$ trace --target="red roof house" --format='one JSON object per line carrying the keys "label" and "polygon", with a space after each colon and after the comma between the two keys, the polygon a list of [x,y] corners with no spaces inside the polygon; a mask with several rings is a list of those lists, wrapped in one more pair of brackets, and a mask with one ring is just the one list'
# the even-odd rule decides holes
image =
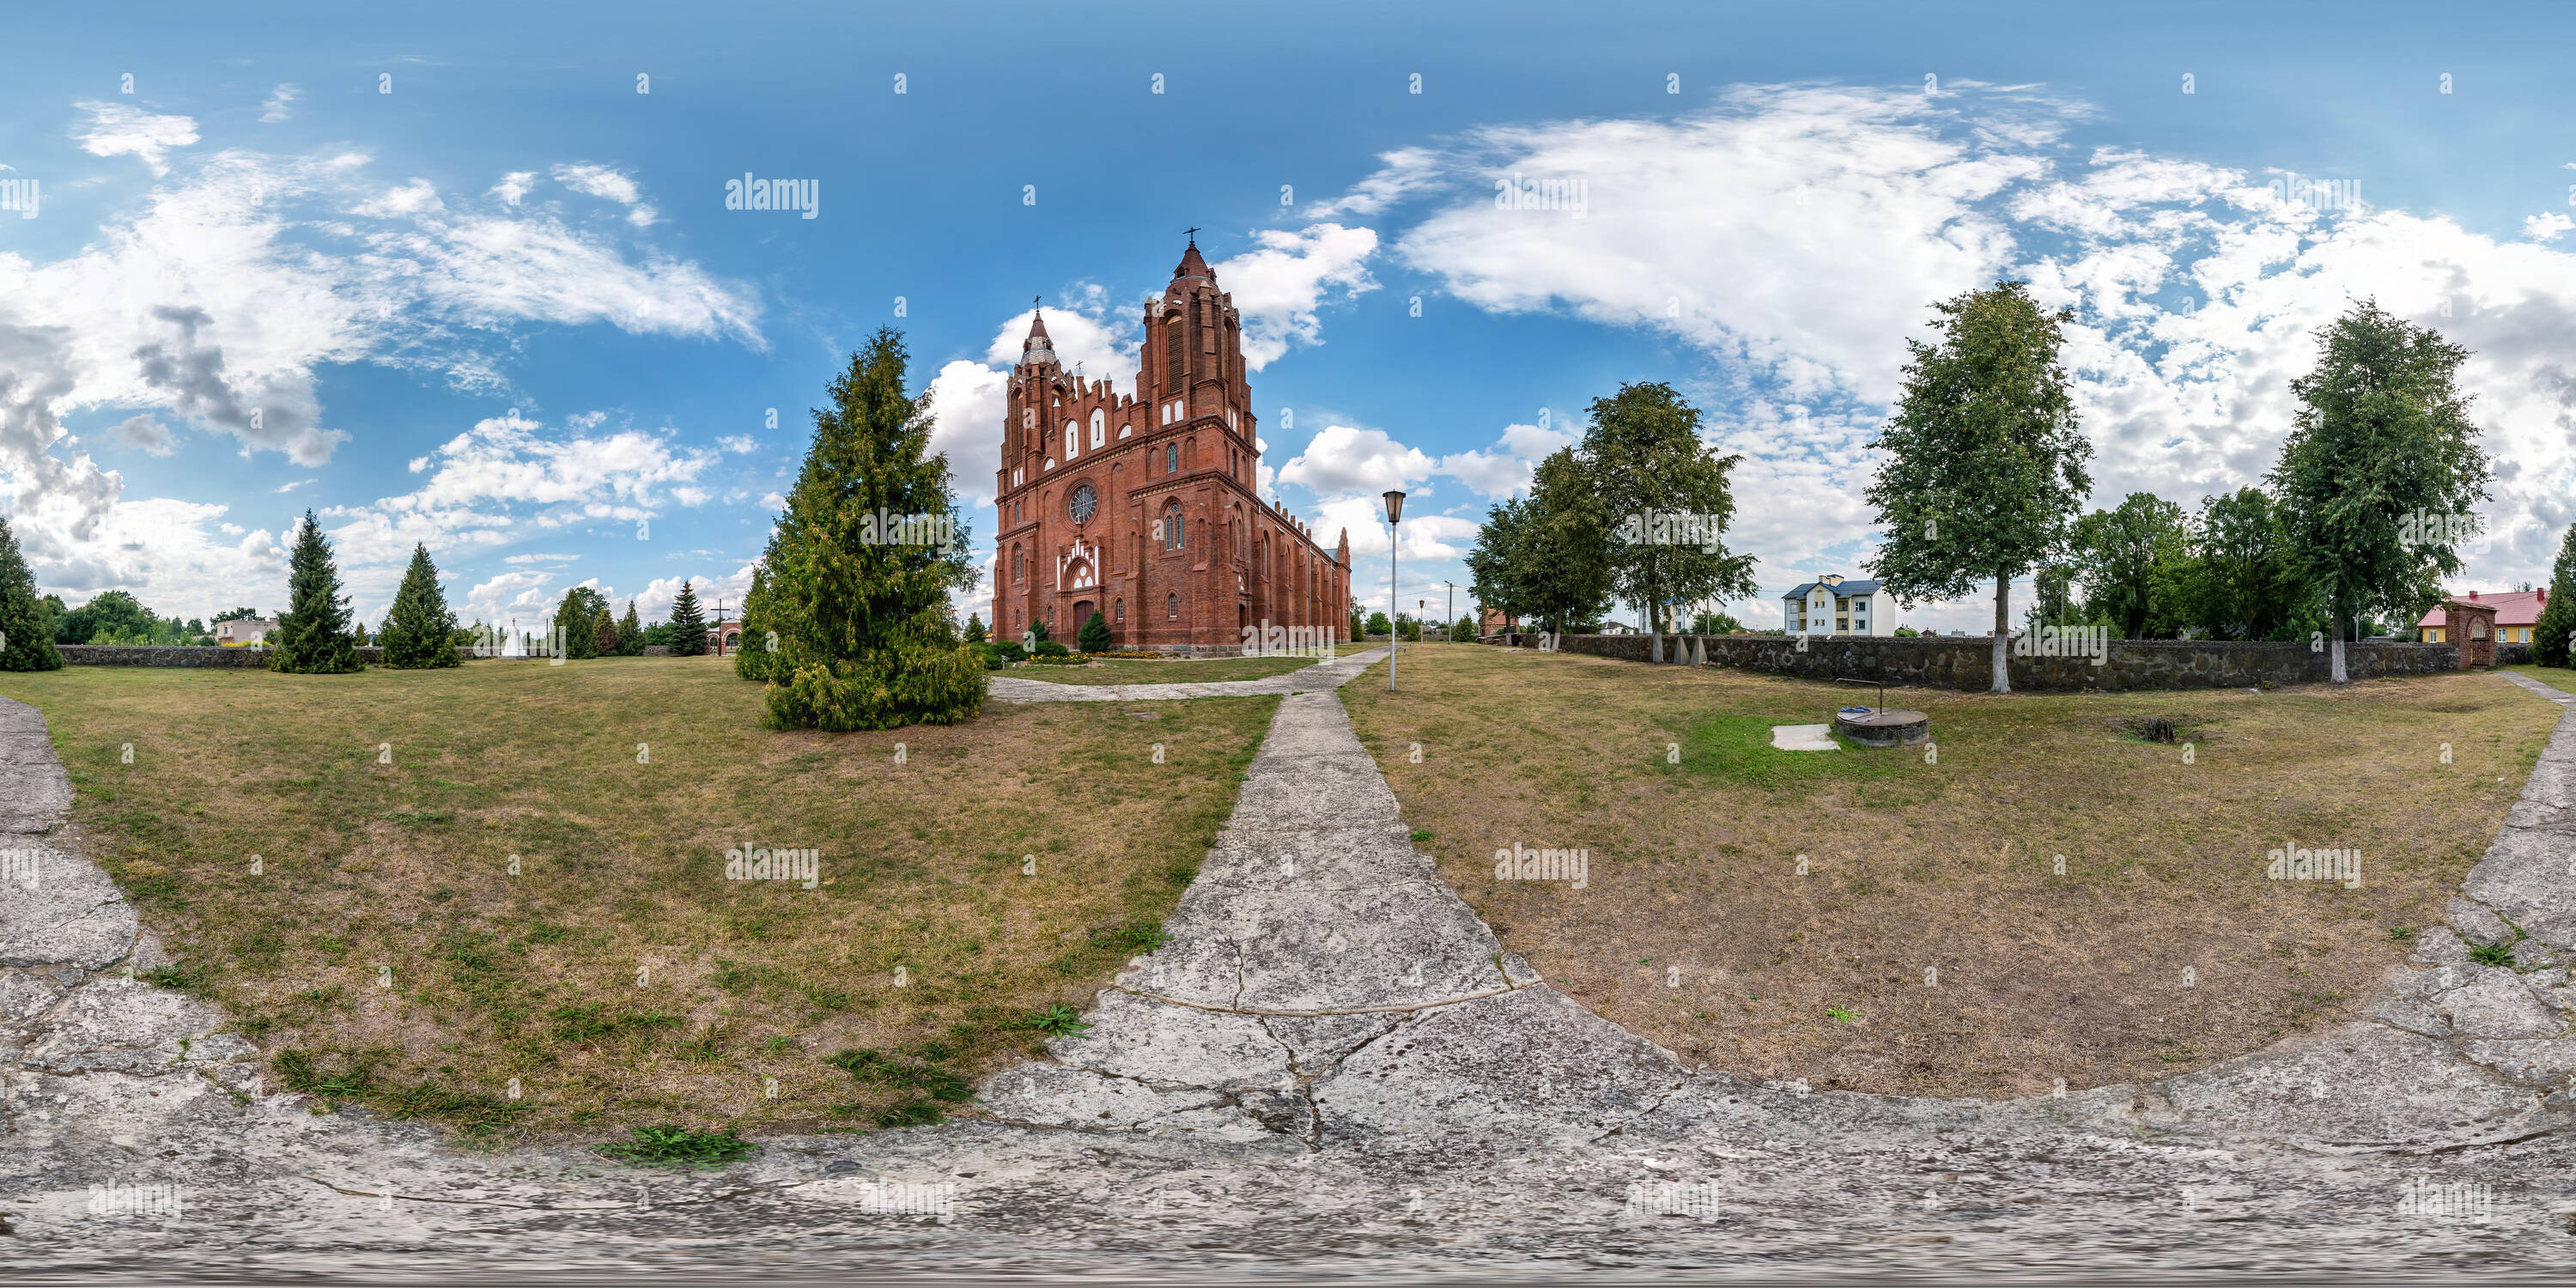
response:
{"label": "red roof house", "polygon": [[[2473,603],[2493,606],[2496,610],[2494,642],[2498,644],[2531,644],[2533,627],[2546,604],[2547,589],[2500,593],[2490,599],[2475,590],[2458,597]],[[2437,602],[2419,623],[2419,639],[2431,643],[2456,642],[2445,639],[2446,610]]]}

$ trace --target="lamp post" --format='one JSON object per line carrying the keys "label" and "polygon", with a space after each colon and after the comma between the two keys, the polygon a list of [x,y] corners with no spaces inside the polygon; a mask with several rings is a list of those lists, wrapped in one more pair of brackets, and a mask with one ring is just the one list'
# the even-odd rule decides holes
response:
{"label": "lamp post", "polygon": [[1390,631],[1389,688],[1393,692],[1396,682],[1396,656],[1400,649],[1400,634],[1391,617],[1399,611],[1397,580],[1397,546],[1400,542],[1400,516],[1405,494],[1402,490],[1388,490],[1383,496],[1390,525]]}
{"label": "lamp post", "polygon": [[1454,593],[1456,588],[1454,582],[1444,580],[1444,584],[1448,589],[1449,593],[1446,600],[1443,636],[1444,642],[1454,642],[1454,626],[1456,619],[1454,611]]}

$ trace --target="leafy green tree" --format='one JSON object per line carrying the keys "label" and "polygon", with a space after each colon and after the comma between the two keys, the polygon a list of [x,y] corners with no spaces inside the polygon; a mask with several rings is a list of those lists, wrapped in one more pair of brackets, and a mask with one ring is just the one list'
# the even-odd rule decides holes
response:
{"label": "leafy green tree", "polygon": [[2346,682],[2345,627],[2366,613],[2404,617],[2440,599],[2442,580],[2462,570],[2456,544],[2475,529],[2474,503],[2487,499],[2488,466],[2455,374],[2470,352],[2365,300],[2318,334],[2318,365],[2290,385],[2302,404],[2270,476],[2301,571],[2321,595],[2329,614],[2333,682]]}
{"label": "leafy green tree", "polygon": [[2065,548],[2069,524],[2091,486],[2084,464],[2092,449],[2079,428],[2067,374],[2057,361],[2070,311],[2044,312],[2029,296],[2026,282],[2006,281],[1935,304],[1939,342],[1907,341],[1911,355],[1896,412],[1871,446],[1887,454],[1887,463],[1866,493],[1887,531],[1872,570],[1903,605],[1962,597],[1975,581],[1991,578],[1996,583],[1991,692],[2007,694],[2010,580],[2046,562]]}
{"label": "leafy green tree", "polygon": [[1421,638],[1422,624],[1414,615],[1398,613],[1395,625],[1400,638],[1407,642],[1419,642]]}
{"label": "leafy green tree", "polygon": [[330,545],[323,536],[311,509],[301,524],[289,561],[290,606],[268,637],[268,668],[272,671],[303,674],[351,673],[363,670],[353,639],[349,601],[343,596]]}
{"label": "leafy green tree", "polygon": [[1691,633],[1704,635],[1738,633],[1744,629],[1739,620],[1722,611],[1702,610],[1695,615],[1691,627]]}
{"label": "leafy green tree", "polygon": [[1106,651],[1113,645],[1111,631],[1104,614],[1096,609],[1078,630],[1077,639],[1080,650],[1086,653]]}
{"label": "leafy green tree", "polygon": [[1351,608],[1348,640],[1355,642],[1365,638],[1365,623],[1361,614],[1361,609],[1354,599]]}
{"label": "leafy green tree", "polygon": [[1474,614],[1460,617],[1450,628],[1450,637],[1451,641],[1464,640],[1473,640],[1479,638],[1477,622]]}
{"label": "leafy green tree", "polygon": [[1753,557],[1728,553],[1721,539],[1735,512],[1728,477],[1741,456],[1718,454],[1700,438],[1701,412],[1666,383],[1623,384],[1616,394],[1592,402],[1586,432],[1576,451],[1590,485],[1617,539],[1606,551],[1615,592],[1641,606],[1641,622],[1655,636],[1650,649],[1655,661],[1664,661],[1663,635],[1679,628],[1673,617],[1683,603],[1754,594]]}
{"label": "leafy green tree", "polygon": [[1391,635],[1393,627],[1384,612],[1378,611],[1370,613],[1366,623],[1367,634],[1371,636]]}
{"label": "leafy green tree", "polygon": [[2178,583],[2189,557],[2189,528],[2182,507],[2149,493],[2132,493],[2116,508],[2082,516],[2073,528],[2074,570],[2087,589],[2087,615],[2112,622],[2123,639],[2161,638],[2171,634],[2170,625],[2179,618]]}
{"label": "leafy green tree", "polygon": [[2293,630],[2295,623],[2312,617],[2322,625],[2323,609],[2303,577],[2272,498],[2257,487],[2205,497],[2190,530],[2191,554],[2177,581],[2182,617],[2214,639],[2253,640],[2294,638],[2306,632]]}
{"label": "leafy green tree", "polygon": [[988,641],[988,632],[978,615],[971,613],[965,631],[965,640],[969,643],[982,643]]}
{"label": "leafy green tree", "polygon": [[6,518],[0,518],[0,671],[39,671],[59,669],[65,664],[50,634],[46,604],[36,594],[36,585]]}
{"label": "leafy green tree", "polygon": [[[951,492],[947,458],[928,449],[933,425],[924,401],[905,390],[907,356],[900,334],[890,328],[878,331],[829,387],[829,407],[816,412],[813,443],[762,561],[769,573],[769,615],[781,641],[766,696],[768,726],[838,731],[959,722],[978,712],[988,689],[981,653],[960,644],[948,614],[949,593],[976,584],[967,525]],[[874,539],[875,514],[933,515],[945,544],[896,544]]]}
{"label": "leafy green tree", "polygon": [[389,610],[381,636],[385,666],[404,669],[455,667],[462,664],[455,641],[457,623],[438,583],[438,572],[423,544],[418,544]]}
{"label": "leafy green tree", "polygon": [[100,593],[78,609],[72,609],[56,615],[54,637],[58,643],[148,643],[158,619],[129,592],[116,590]]}
{"label": "leafy green tree", "polygon": [[238,620],[259,620],[260,612],[254,608],[241,607],[222,612],[210,619],[210,625],[219,625],[226,622]]}
{"label": "leafy green tree", "polygon": [[2576,644],[2576,525],[2572,525],[2562,537],[2561,547],[2554,562],[2544,605],[2533,630],[2533,660],[2544,666],[2568,667]]}
{"label": "leafy green tree", "polygon": [[573,661],[599,657],[601,626],[608,613],[606,600],[596,588],[576,585],[568,590],[555,611],[552,625],[562,644],[564,657]]}

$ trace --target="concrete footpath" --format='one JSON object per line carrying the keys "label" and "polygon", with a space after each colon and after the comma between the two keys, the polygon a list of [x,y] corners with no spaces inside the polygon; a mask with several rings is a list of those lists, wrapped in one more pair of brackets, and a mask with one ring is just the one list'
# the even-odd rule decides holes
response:
{"label": "concrete footpath", "polygon": [[[1,1266],[17,1278],[80,1267],[364,1278],[644,1271],[685,1280],[945,1272],[1130,1273],[1227,1280],[1456,1274],[1558,1281],[1585,1270],[1703,1279],[2165,1274],[2555,1273],[2576,1259],[2565,970],[2576,856],[2576,718],[2564,717],[2521,801],[2440,930],[2362,1019],[2196,1074],[2012,1102],[1811,1093],[1697,1068],[1593,1015],[1533,976],[1438,878],[1332,692],[1364,662],[1291,683],[1229,822],[1152,953],[1135,959],[1097,999],[1088,1036],[986,1081],[980,1120],[877,1134],[769,1139],[760,1157],[712,1176],[626,1171],[572,1149],[465,1153],[424,1127],[310,1113],[298,1097],[248,1094],[254,1052],[220,1033],[220,1016],[121,978],[123,963],[156,952],[120,898],[60,831],[69,796],[33,711],[0,703],[0,820],[47,856],[41,895],[0,902]],[[92,1214],[92,1185],[179,1185],[178,1216]],[[2509,944],[2515,968],[2472,962],[2476,942]],[[1082,692],[1002,691],[1004,700],[1108,700]]]}

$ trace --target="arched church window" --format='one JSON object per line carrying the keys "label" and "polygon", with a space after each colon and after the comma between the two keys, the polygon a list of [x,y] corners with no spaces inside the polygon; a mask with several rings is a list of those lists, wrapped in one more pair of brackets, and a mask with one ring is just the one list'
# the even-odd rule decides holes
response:
{"label": "arched church window", "polygon": [[1177,619],[1178,614],[1179,602],[1177,594],[1173,593],[1167,597],[1167,618]]}
{"label": "arched church window", "polygon": [[1064,427],[1065,459],[1070,460],[1077,454],[1078,446],[1078,427],[1076,422],[1068,421]]}
{"label": "arched church window", "polygon": [[1095,409],[1091,414],[1089,433],[1089,446],[1093,448],[1103,447],[1106,440],[1105,415],[1103,411]]}
{"label": "arched church window", "polygon": [[1167,503],[1164,514],[1165,545],[1168,550],[1179,550],[1185,547],[1184,532],[1185,517],[1182,506],[1177,500]]}

